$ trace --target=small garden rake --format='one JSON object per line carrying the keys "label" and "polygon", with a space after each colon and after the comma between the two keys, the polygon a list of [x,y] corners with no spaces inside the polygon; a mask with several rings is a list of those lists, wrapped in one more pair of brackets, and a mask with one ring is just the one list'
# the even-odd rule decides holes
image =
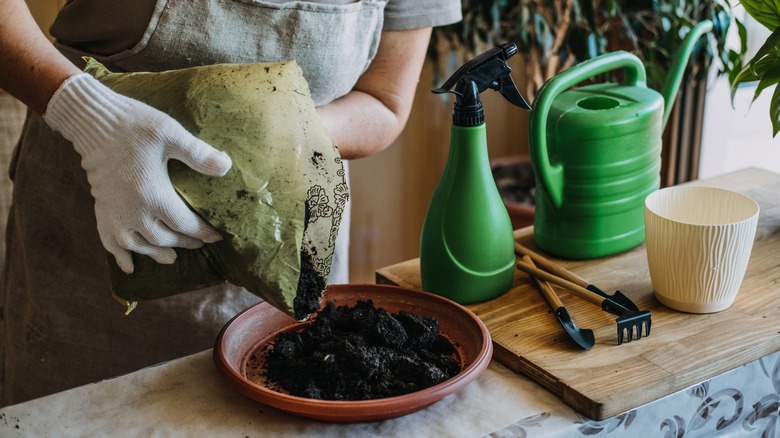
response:
{"label": "small garden rake", "polygon": [[[578,297],[600,306],[603,310],[618,316],[616,320],[617,326],[617,343],[622,344],[624,340],[630,343],[634,338],[639,339],[643,336],[649,336],[651,327],[651,312],[638,310],[634,303],[629,300],[625,295],[620,294],[620,298],[616,298],[601,291],[597,292],[560,276],[537,267],[520,260],[516,265],[519,269],[536,278],[558,285]],[[535,261],[543,258],[539,255],[534,253],[526,248],[521,247],[522,253],[530,256]],[[545,268],[553,263],[546,259]],[[564,269],[553,264],[558,271]],[[624,304],[627,299],[631,306]]]}
{"label": "small garden rake", "polygon": [[549,272],[589,290],[605,298],[610,298],[622,306],[633,311],[639,311],[636,305],[625,295],[620,290],[616,290],[613,294],[608,294],[594,284],[591,284],[586,280],[554,263],[550,260],[524,246],[518,242],[515,242],[515,250],[517,254],[529,256],[537,266],[540,266]]}

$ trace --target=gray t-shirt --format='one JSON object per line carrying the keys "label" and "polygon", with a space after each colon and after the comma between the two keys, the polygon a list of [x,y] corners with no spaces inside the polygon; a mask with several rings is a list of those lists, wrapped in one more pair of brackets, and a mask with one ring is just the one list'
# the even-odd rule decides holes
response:
{"label": "gray t-shirt", "polygon": [[[103,55],[108,55],[132,48],[142,37],[155,8],[157,0],[70,0],[63,7],[49,31],[60,43],[92,53]],[[388,0],[384,10],[383,30],[404,30],[445,25],[459,21],[461,17],[461,7],[460,0]],[[307,2],[288,2],[284,0],[234,0],[248,2],[281,4],[286,3],[304,3],[349,4],[355,0],[311,0]]]}

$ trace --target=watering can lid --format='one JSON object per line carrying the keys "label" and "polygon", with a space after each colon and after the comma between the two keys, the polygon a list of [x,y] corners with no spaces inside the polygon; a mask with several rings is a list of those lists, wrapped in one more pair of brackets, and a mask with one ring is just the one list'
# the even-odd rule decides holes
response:
{"label": "watering can lid", "polygon": [[664,100],[661,94],[652,89],[644,87],[627,86],[614,83],[600,83],[567,90],[556,97],[550,108],[549,118],[560,123],[565,120],[568,128],[585,128],[598,124],[604,126],[621,125],[647,119],[660,124],[663,116],[664,106]]}

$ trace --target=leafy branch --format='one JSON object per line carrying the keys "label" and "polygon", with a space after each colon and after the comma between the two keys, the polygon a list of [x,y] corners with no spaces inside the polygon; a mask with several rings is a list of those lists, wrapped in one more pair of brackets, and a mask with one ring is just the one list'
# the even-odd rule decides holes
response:
{"label": "leafy branch", "polygon": [[720,59],[725,71],[730,71],[736,57],[725,48],[726,34],[731,23],[733,14],[728,0],[688,0],[462,0],[464,21],[435,29],[428,55],[436,67],[437,81],[445,72],[444,63],[452,53],[457,53],[465,60],[488,47],[511,41],[516,43],[523,56],[524,75],[527,80],[525,94],[531,99],[546,80],[577,63],[614,50],[629,50],[645,61],[650,87],[660,89],[670,65],[674,50],[687,33],[700,21],[706,18],[712,20],[716,27],[707,44],[700,44],[694,52],[690,73],[694,79],[703,80],[714,58]]}
{"label": "leafy branch", "polygon": [[[780,83],[780,1],[772,0],[742,0],[741,3],[748,14],[758,22],[773,31],[755,54],[744,66],[739,65],[730,73],[729,78],[732,90],[732,103],[736,92],[740,85],[747,82],[758,82],[753,98],[753,102],[769,87]],[[770,102],[769,114],[773,129],[773,138],[780,132],[780,86],[776,86]],[[740,25],[740,34],[744,33],[744,26]],[[743,44],[742,53],[746,50]]]}

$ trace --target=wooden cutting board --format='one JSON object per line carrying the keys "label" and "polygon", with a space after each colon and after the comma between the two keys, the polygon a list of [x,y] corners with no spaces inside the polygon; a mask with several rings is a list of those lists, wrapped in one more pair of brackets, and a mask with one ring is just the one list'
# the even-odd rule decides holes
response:
{"label": "wooden cutting board", "polygon": [[[547,256],[609,293],[618,289],[628,296],[642,309],[652,312],[651,336],[617,345],[616,317],[559,289],[558,293],[578,327],[593,329],[597,344],[590,350],[579,349],[570,340],[530,277],[516,270],[513,286],[508,292],[492,300],[467,306],[485,322],[492,336],[495,360],[516,372],[525,374],[557,395],[568,405],[591,419],[602,420],[630,410],[721,374],[780,350],[780,181],[780,175],[754,168],[688,184],[722,187],[746,194],[758,202],[761,208],[756,239],[745,278],[734,304],[729,309],[713,314],[688,314],[669,309],[655,299],[649,274],[644,246],[614,256],[585,261],[563,260]],[[377,270],[377,282],[422,290],[418,258]],[[516,239],[535,250],[531,227],[516,231]]]}

